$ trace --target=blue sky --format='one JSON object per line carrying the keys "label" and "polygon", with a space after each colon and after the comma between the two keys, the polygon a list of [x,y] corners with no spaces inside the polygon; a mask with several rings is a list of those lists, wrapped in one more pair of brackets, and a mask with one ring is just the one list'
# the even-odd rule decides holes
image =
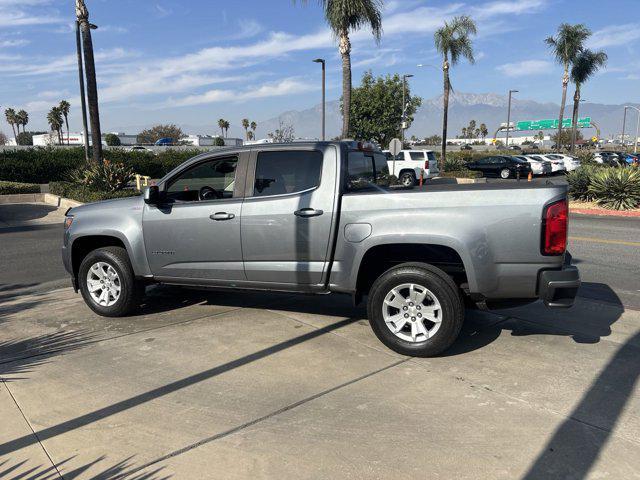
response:
{"label": "blue sky", "polygon": [[[86,0],[92,22],[101,27],[94,33],[103,131],[168,122],[210,128],[215,133],[217,118],[227,118],[236,128],[244,116],[259,122],[287,110],[308,108],[320,102],[319,67],[310,60],[322,56],[328,61],[328,99],[340,98],[340,60],[335,42],[325,24],[321,8],[312,0],[305,6],[286,0],[156,0]],[[441,73],[433,68],[416,69],[418,63],[440,65],[439,59],[433,47],[433,32],[448,17],[469,13],[478,23],[479,34],[475,41],[477,61],[474,66],[462,63],[452,71],[454,89],[462,92],[483,93],[504,93],[510,88],[519,89],[521,98],[559,103],[561,71],[550,56],[543,41],[562,22],[585,23],[595,32],[589,46],[606,50],[609,56],[608,69],[598,75],[583,89],[583,98],[596,103],[640,102],[640,0],[493,0],[486,1],[386,0],[383,18],[384,35],[378,46],[367,30],[353,34],[354,84],[367,68],[375,73],[415,73],[411,83],[413,92],[427,99],[441,93]],[[30,128],[46,128],[45,112],[64,97],[72,103],[71,128],[80,127],[74,32],[74,0],[0,0],[0,110],[9,106],[26,109],[31,115]],[[11,132],[2,117],[0,131]]]}

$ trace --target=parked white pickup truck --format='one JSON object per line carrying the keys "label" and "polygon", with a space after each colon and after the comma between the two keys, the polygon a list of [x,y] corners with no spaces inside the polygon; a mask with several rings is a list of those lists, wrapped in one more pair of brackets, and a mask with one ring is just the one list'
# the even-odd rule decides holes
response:
{"label": "parked white pickup truck", "polygon": [[427,150],[403,150],[394,158],[392,154],[387,150],[383,151],[387,157],[389,170],[391,174],[397,177],[403,186],[413,186],[421,177],[425,179],[436,177],[440,174],[437,160],[433,151]]}

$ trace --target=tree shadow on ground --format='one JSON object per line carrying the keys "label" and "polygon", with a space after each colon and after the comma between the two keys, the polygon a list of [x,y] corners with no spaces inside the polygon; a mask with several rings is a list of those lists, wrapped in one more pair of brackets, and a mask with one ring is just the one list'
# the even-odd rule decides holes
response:
{"label": "tree shadow on ground", "polygon": [[3,221],[20,222],[35,220],[46,217],[50,213],[56,211],[58,207],[42,203],[16,203],[14,204],[8,204],[0,205],[0,217]]}
{"label": "tree shadow on ground", "polygon": [[29,372],[34,367],[45,363],[52,357],[76,350],[92,342],[94,337],[83,331],[64,331],[27,338],[0,341],[0,381],[9,382],[24,379],[16,376]]}
{"label": "tree shadow on ground", "polygon": [[0,478],[10,478],[14,480],[51,480],[60,478],[59,472],[65,480],[76,479],[91,469],[99,469],[88,478],[95,480],[118,480],[122,479],[135,480],[168,480],[172,476],[161,474],[165,467],[155,468],[146,472],[138,472],[132,456],[106,468],[98,465],[107,459],[103,456],[67,471],[66,466],[72,461],[74,456],[50,466],[41,465],[30,468],[27,460],[14,462],[8,461],[0,462]]}

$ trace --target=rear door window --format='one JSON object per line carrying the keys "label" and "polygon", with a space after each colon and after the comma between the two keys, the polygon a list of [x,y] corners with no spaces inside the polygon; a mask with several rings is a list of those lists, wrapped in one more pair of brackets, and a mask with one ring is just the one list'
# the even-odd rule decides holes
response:
{"label": "rear door window", "polygon": [[425,157],[424,156],[424,152],[420,152],[412,151],[408,153],[410,153],[410,156],[411,160],[418,161],[424,161]]}
{"label": "rear door window", "polygon": [[320,185],[320,180],[323,158],[322,153],[318,151],[291,150],[287,151],[265,151],[258,153],[253,196],[258,197],[297,193],[314,188]]}

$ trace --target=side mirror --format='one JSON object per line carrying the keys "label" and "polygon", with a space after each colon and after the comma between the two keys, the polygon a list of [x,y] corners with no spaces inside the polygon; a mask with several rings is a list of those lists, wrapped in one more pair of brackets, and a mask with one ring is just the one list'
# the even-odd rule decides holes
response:
{"label": "side mirror", "polygon": [[159,187],[156,184],[151,186],[147,187],[144,193],[144,203],[151,205],[156,205],[159,203],[160,197]]}

